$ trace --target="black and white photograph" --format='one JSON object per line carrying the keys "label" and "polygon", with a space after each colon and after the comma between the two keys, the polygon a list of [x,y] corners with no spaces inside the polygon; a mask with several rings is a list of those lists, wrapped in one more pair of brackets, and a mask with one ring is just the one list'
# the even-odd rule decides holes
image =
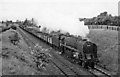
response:
{"label": "black and white photograph", "polygon": [[0,76],[12,76],[10,77],[19,76],[39,76],[37,77],[46,76],[44,77],[50,76],[55,77],[57,76],[70,77],[119,77],[120,70],[119,69],[119,51],[120,43],[119,39],[120,25],[120,0],[0,0]]}

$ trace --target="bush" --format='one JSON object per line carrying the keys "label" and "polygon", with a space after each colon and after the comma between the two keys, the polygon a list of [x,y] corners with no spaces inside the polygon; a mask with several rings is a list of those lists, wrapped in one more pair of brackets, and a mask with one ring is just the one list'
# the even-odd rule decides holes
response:
{"label": "bush", "polygon": [[12,29],[16,30],[18,28],[15,26],[11,26]]}
{"label": "bush", "polygon": [[15,45],[19,42],[20,38],[18,35],[19,34],[15,32],[10,36],[9,37],[9,38],[12,44],[13,43]]}

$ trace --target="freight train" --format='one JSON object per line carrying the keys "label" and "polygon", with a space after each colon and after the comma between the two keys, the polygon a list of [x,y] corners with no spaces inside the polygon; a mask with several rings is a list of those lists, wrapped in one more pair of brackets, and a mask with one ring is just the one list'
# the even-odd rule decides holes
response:
{"label": "freight train", "polygon": [[89,69],[90,67],[92,70],[98,61],[97,52],[97,45],[94,43],[90,41],[85,40],[87,39],[82,39],[78,41],[75,37],[71,36],[67,36],[63,34],[59,33],[54,33],[50,34],[48,33],[44,33],[40,31],[38,31],[38,29],[29,28],[24,26],[25,25],[23,25],[19,27],[30,33],[36,37],[42,40],[54,48],[58,50],[59,50],[59,51],[61,55],[63,54],[65,55],[73,61],[78,64],[84,67],[85,68]]}

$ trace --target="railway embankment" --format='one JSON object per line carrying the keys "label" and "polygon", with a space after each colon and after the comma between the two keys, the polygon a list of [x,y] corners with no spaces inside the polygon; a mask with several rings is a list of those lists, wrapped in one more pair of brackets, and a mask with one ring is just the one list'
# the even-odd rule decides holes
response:
{"label": "railway embankment", "polygon": [[[47,64],[46,62],[46,67],[45,68],[41,67],[40,70],[40,71],[36,68],[36,64],[33,59],[36,57],[32,56],[30,52],[32,51],[26,43],[25,41],[19,32],[11,29],[9,30],[8,30],[2,33],[1,35],[2,41],[1,39],[2,43],[2,50],[0,54],[0,56],[2,59],[2,74],[5,75],[51,75],[49,74],[56,75],[62,75],[62,72],[58,70],[55,66],[52,65],[54,64],[49,63]],[[18,43],[14,45],[10,40],[9,36],[13,36],[13,32],[16,33],[18,33],[18,35],[20,38],[19,42]],[[47,49],[41,48],[40,51],[43,52]],[[44,62],[41,62],[42,65],[42,63],[45,64]]]}
{"label": "railway embankment", "polygon": [[98,48],[98,56],[100,60],[100,63],[105,64],[103,65],[107,65],[105,66],[111,70],[109,71],[116,72],[117,74],[118,68],[118,47],[120,47],[118,40],[118,31],[114,30],[102,29],[90,29],[90,33],[88,34],[88,38],[92,41],[97,44]]}

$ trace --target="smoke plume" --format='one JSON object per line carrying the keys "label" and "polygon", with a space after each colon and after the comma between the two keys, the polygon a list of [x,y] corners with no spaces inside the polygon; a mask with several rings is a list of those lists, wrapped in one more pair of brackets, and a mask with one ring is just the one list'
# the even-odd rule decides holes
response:
{"label": "smoke plume", "polygon": [[48,11],[41,11],[40,15],[41,13],[41,15],[38,16],[40,17],[35,17],[39,20],[37,21],[40,26],[41,24],[41,29],[39,30],[41,30],[46,27],[48,32],[53,31],[58,31],[59,30],[64,33],[64,32],[68,32],[72,35],[86,37],[86,36],[89,32],[89,30],[87,26],[84,26],[84,22],[80,22],[78,18],[75,18],[71,16],[66,16],[56,12],[47,10]]}

